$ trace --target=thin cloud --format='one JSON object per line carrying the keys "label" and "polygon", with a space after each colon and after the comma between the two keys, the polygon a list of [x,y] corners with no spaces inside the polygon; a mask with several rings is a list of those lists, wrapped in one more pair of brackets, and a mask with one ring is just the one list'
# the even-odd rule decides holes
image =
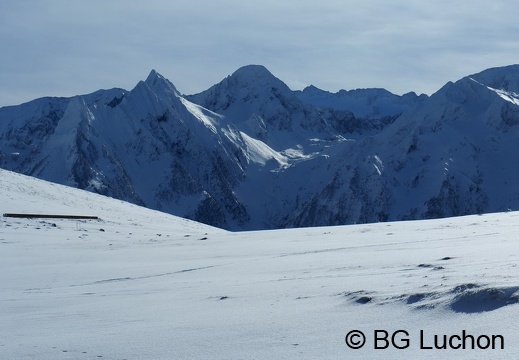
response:
{"label": "thin cloud", "polygon": [[165,0],[133,1],[102,1],[76,2],[64,0],[22,0],[14,2],[3,2],[0,14],[0,40],[3,50],[0,59],[0,106],[19,103],[44,95],[69,96],[109,87],[131,88],[154,67],[171,80],[181,92],[192,93],[204,90],[240,67],[251,63],[264,65],[295,89],[312,84],[330,91],[363,87],[384,87],[396,93],[412,91],[432,93],[448,81],[491,67],[515,63],[519,57],[519,42],[515,36],[519,26],[515,18],[519,4],[505,0],[486,2],[480,0],[449,2],[442,0],[426,3],[407,0],[384,1],[336,0],[313,1],[303,0],[248,2],[233,0],[212,1],[204,0],[185,2]]}

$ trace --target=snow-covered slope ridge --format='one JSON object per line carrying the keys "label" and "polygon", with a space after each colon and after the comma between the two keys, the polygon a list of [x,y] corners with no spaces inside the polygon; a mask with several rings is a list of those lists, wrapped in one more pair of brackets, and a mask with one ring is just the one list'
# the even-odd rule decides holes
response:
{"label": "snow-covered slope ridge", "polygon": [[79,96],[69,99],[42,99],[17,107],[3,108],[0,112],[0,123],[2,143],[2,167],[56,182],[94,191],[156,209],[191,218],[217,226],[234,228],[248,222],[248,214],[232,190],[245,175],[245,170],[250,163],[283,162],[285,157],[245,137],[231,124],[221,124],[222,117],[186,100],[180,96],[173,85],[153,70],[145,82],[141,82],[130,92],[118,90],[100,92],[100,96]]}
{"label": "snow-covered slope ridge", "polygon": [[297,226],[310,223],[315,225],[326,223],[330,224],[444,217],[467,214],[500,211],[519,208],[519,189],[514,185],[519,174],[517,167],[508,165],[516,162],[519,151],[519,107],[513,102],[519,65],[503,69],[493,69],[448,84],[428,99],[400,116],[396,121],[371,138],[366,138],[338,152],[334,159],[326,169],[329,179],[323,190],[308,201],[301,203],[289,223]]}
{"label": "snow-covered slope ridge", "polygon": [[313,105],[332,108],[339,110],[349,110],[357,117],[374,119],[398,115],[408,110],[428,98],[425,94],[418,96],[413,92],[398,96],[384,89],[370,89],[342,90],[336,93],[332,93],[319,89],[314,86],[308,86],[302,91],[296,91],[295,93],[298,99]]}
{"label": "snow-covered slope ridge", "polygon": [[[519,353],[516,320],[519,314],[519,293],[517,240],[519,213],[512,212],[436,220],[232,233],[97,195],[0,170],[0,212],[50,212],[99,216],[101,220],[26,219],[0,218],[0,353],[2,358],[13,360],[30,359],[216,359],[418,359],[513,359]],[[479,338],[501,336],[494,349],[472,349],[468,341],[466,349],[419,349],[434,345],[434,336],[460,336],[464,333]],[[408,348],[374,349],[374,330],[407,331],[396,335],[397,345],[404,346],[403,338],[410,339]],[[366,343],[362,349],[352,350],[345,345],[345,336],[352,330],[364,331]],[[455,347],[460,340],[453,338]]]}
{"label": "snow-covered slope ridge", "polygon": [[186,97],[191,101],[213,111],[223,115],[238,128],[251,137],[261,140],[276,150],[280,151],[300,145],[304,147],[309,146],[309,139],[317,138],[324,139],[332,139],[342,136],[350,138],[356,138],[371,134],[379,130],[392,119],[377,120],[357,118],[349,110],[338,110],[330,108],[319,108],[299,100],[287,85],[273,75],[264,66],[250,65],[239,69],[233,74],[204,92]]}
{"label": "snow-covered slope ridge", "polygon": [[172,83],[154,71],[131,91],[113,89],[71,98],[44,98],[20,106],[0,108],[0,166],[6,169],[96,192],[216,226],[232,230],[333,225],[408,219],[433,218],[519,209],[519,191],[515,184],[519,173],[515,166],[519,149],[519,65],[490,69],[446,85],[430,97],[409,94],[400,98],[378,88],[350,92],[343,104],[374,110],[359,116],[350,111],[312,105],[261,66],[244,66],[205,92],[183,97]]}
{"label": "snow-covered slope ridge", "polygon": [[[84,225],[97,230],[107,226],[116,226],[119,231],[123,231],[125,226],[130,224],[134,231],[139,228],[143,231],[150,232],[160,232],[161,229],[165,228],[172,232],[185,233],[195,237],[203,235],[209,231],[213,233],[225,233],[226,231],[190,220],[178,217],[154,210],[86,191],[41,180],[6,170],[0,169],[0,215],[8,213],[23,214],[37,214],[60,215],[97,216],[99,220],[81,220],[39,219],[31,220],[3,218],[3,225],[27,221],[42,225],[44,228],[52,223],[69,224],[79,232]],[[120,239],[123,240],[127,234],[122,234]],[[6,226],[2,226],[2,233],[6,230]]]}

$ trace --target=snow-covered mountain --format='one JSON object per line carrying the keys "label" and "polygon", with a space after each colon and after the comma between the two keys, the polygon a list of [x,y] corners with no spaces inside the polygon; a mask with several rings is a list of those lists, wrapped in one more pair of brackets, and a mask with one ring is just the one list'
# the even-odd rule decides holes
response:
{"label": "snow-covered mountain", "polygon": [[265,67],[258,65],[249,65],[239,69],[233,74],[204,92],[185,97],[191,101],[224,116],[240,130],[249,136],[260,140],[279,151],[295,146],[307,147],[313,145],[312,139],[319,139],[332,140],[345,136],[352,138],[362,137],[377,132],[393,119],[385,116],[377,119],[369,119],[354,116],[352,112],[345,109],[336,109],[328,107],[317,107],[300,100],[288,86],[269,72]]}
{"label": "snow-covered mountain", "polygon": [[233,193],[233,189],[245,175],[243,165],[247,160],[241,149],[244,140],[232,126],[219,126],[220,116],[189,102],[180,96],[172,84],[153,70],[145,81],[140,83],[131,91],[116,90],[102,91],[96,94],[65,99],[42,99],[21,106],[1,109],[2,167],[55,182],[74,186],[132,202],[152,208],[192,218],[221,227],[235,227],[248,221],[247,213]]}
{"label": "snow-covered mountain", "polygon": [[[434,220],[264,231],[229,232],[109,198],[0,169],[0,214],[8,212],[51,213],[100,216],[97,220],[0,218],[0,354],[2,359],[16,360],[159,359],[385,359],[515,359],[519,351],[516,320],[519,313],[519,295],[517,237],[519,212],[510,212]],[[367,339],[363,348],[355,350],[346,346],[346,335],[355,330],[362,331]],[[389,332],[388,347],[381,339],[376,350],[375,330]],[[474,337],[461,347],[463,334]]]}
{"label": "snow-covered mountain", "polygon": [[369,89],[329,94],[315,88],[294,92],[262,66],[252,65],[242,68],[201,94],[184,96],[166,79],[154,71],[131,91],[113,89],[71,98],[43,98],[26,104],[0,109],[0,166],[6,169],[96,192],[216,226],[233,230],[330,225],[454,216],[519,208],[519,189],[515,184],[518,173],[514,164],[519,148],[519,65],[490,69],[446,85],[430,97],[409,94],[398,96],[381,89]]}
{"label": "snow-covered mountain", "polygon": [[384,89],[369,89],[341,90],[336,93],[332,93],[322,90],[311,85],[300,91],[295,92],[297,98],[312,105],[331,108],[339,110],[347,110],[352,112],[356,117],[374,119],[398,115],[410,109],[428,98],[425,94],[419,96],[412,92],[399,96],[392,93]]}

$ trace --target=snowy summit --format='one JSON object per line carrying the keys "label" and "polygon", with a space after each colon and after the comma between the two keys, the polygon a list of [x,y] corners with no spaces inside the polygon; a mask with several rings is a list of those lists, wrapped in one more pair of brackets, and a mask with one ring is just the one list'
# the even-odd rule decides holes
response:
{"label": "snowy summit", "polygon": [[228,230],[251,230],[335,225],[438,218],[519,209],[519,189],[514,185],[519,174],[512,165],[518,152],[519,96],[519,65],[487,70],[447,84],[430,97],[411,93],[399,96],[382,89],[361,89],[331,93],[312,87],[301,92],[292,90],[263,66],[250,65],[241,68],[207,90],[195,95],[182,95],[172,83],[154,70],[131,90],[113,89],[67,98],[41,98],[25,104],[0,109],[0,167],[20,173],[98,193]]}

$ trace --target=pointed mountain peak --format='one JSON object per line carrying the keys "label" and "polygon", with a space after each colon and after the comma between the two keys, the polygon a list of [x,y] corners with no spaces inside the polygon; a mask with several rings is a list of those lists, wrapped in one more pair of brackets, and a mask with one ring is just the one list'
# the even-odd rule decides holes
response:
{"label": "pointed mountain peak", "polygon": [[304,92],[304,90],[311,91],[325,91],[317,87],[312,84],[308,86],[303,89]]}
{"label": "pointed mountain peak", "polygon": [[146,83],[151,83],[161,78],[163,78],[163,76],[158,73],[155,69],[152,69],[149,74],[146,80]]}
{"label": "pointed mountain peak", "polygon": [[152,89],[156,89],[160,88],[171,91],[175,94],[179,94],[177,90],[173,84],[163,76],[156,71],[157,70],[152,69],[147,78],[145,81],[145,84]]}
{"label": "pointed mountain peak", "polygon": [[302,93],[306,94],[319,95],[328,94],[326,95],[331,94],[330,92],[323,90],[313,85],[309,85],[302,90]]}

